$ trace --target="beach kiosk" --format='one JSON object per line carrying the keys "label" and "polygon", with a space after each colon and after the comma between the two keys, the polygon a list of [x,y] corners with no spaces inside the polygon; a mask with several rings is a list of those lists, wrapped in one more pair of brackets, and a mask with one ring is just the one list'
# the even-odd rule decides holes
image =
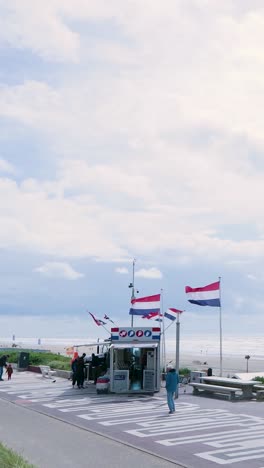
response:
{"label": "beach kiosk", "polygon": [[114,393],[144,393],[149,392],[151,393],[160,391],[160,327],[136,328],[132,327],[124,328],[111,328],[110,363],[110,391]]}

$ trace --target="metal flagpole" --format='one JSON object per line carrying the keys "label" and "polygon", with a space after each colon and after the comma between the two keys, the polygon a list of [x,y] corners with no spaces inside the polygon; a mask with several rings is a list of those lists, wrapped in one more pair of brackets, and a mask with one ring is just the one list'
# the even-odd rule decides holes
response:
{"label": "metal flagpole", "polygon": [[[179,376],[179,363],[180,345],[180,323],[179,316],[180,318],[180,313],[177,313],[176,328],[176,371],[178,374]],[[175,398],[178,398],[178,387],[177,390],[175,393]]]}
{"label": "metal flagpole", "polygon": [[163,330],[163,358],[164,372],[166,372],[166,349],[165,332],[164,316],[164,314],[162,318]]}
{"label": "metal flagpole", "polygon": [[[135,289],[134,285],[135,271],[135,265],[136,259],[133,259],[133,263],[132,280],[132,287],[131,302],[135,297]],[[131,327],[133,327],[133,323],[134,323],[133,317],[134,317],[132,313],[131,318]]]}
{"label": "metal flagpole", "polygon": [[180,321],[179,319],[180,313],[177,313],[176,328],[176,372],[180,373],[179,372],[179,362],[180,344]]}
{"label": "metal flagpole", "polygon": [[221,299],[221,277],[219,277],[219,292],[220,302],[219,313],[219,317],[220,335],[220,377],[222,377],[222,372],[223,368],[222,363],[223,359],[222,358],[222,316]]}
{"label": "metal flagpole", "polygon": [[165,328],[164,319],[163,300],[163,289],[161,289],[161,306],[159,314],[159,318],[160,322],[159,322],[160,324],[162,320],[162,360],[161,358],[162,366],[163,370],[161,371],[165,372],[166,362],[166,356],[165,337]]}
{"label": "metal flagpole", "polygon": [[108,335],[111,334],[109,330],[102,324],[99,325],[102,326],[104,329],[108,334]]}

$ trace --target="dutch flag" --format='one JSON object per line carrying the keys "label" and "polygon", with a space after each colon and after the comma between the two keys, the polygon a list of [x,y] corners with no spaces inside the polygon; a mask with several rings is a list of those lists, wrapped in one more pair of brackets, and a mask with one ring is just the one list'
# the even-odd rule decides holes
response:
{"label": "dutch flag", "polygon": [[192,288],[188,286],[185,287],[185,291],[187,295],[187,298],[190,303],[196,304],[202,306],[221,307],[220,298],[220,281],[213,283],[208,285],[204,287]]}
{"label": "dutch flag", "polygon": [[160,294],[155,295],[141,298],[136,298],[131,300],[131,307],[129,313],[131,315],[137,315],[144,316],[154,312],[155,313],[160,313]]}
{"label": "dutch flag", "polygon": [[173,308],[168,308],[166,312],[164,313],[164,317],[165,317],[173,321],[176,320],[177,316],[177,314],[182,313],[183,311]]}

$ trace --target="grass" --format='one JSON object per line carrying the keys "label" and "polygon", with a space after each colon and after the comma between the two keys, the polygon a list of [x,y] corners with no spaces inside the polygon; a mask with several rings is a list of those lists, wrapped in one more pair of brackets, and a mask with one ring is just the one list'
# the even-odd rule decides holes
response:
{"label": "grass", "polygon": [[264,384],[264,376],[262,377],[254,377],[254,379],[252,379],[252,380],[260,382],[262,384]]}
{"label": "grass", "polygon": [[1,468],[36,468],[33,464],[29,464],[19,455],[15,452],[13,450],[9,449],[2,444],[0,442],[0,464]]}
{"label": "grass", "polygon": [[191,371],[189,368],[180,368],[179,370],[179,374],[182,375],[190,375]]}
{"label": "grass", "polygon": [[[30,352],[29,350],[29,364],[35,366],[43,365],[47,365],[54,369],[70,370],[71,366],[70,364],[71,358],[57,354],[51,353],[46,353]],[[12,351],[8,353],[9,355],[8,361],[12,363],[18,363],[18,358],[20,351],[16,350],[17,351]]]}

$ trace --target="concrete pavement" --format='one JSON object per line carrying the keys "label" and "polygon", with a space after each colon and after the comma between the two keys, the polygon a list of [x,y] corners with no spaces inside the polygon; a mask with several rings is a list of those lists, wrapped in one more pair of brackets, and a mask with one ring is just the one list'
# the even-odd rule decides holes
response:
{"label": "concrete pavement", "polygon": [[[192,396],[190,387],[180,389],[176,407],[176,412],[169,416],[164,390],[152,397],[140,395],[103,395],[97,396],[93,384],[84,390],[72,389],[69,381],[60,378],[55,382],[30,373],[14,374],[14,380],[0,383],[0,396],[8,402],[14,403],[15,408],[27,408],[24,421],[29,421],[26,413],[37,412],[36,421],[42,421],[43,415],[50,416],[50,421],[57,420],[57,424],[69,423],[71,430],[85,431],[89,439],[92,433],[102,441],[99,448],[100,457],[105,457],[104,447],[109,443],[122,442],[120,450],[132,450],[136,448],[164,459],[164,463],[173,462],[178,465],[190,468],[215,468],[220,465],[232,465],[232,468],[264,468],[264,402],[240,401],[232,402],[199,396]],[[79,441],[75,435],[72,443],[70,437],[62,435],[62,440],[57,453],[55,440],[52,435],[49,447],[54,457],[63,452],[63,441],[66,440],[67,460],[73,460],[73,467],[84,466],[74,463],[74,453],[73,448]],[[118,466],[114,448],[107,455],[107,466]],[[45,438],[50,422],[43,434],[38,434],[34,446],[43,438],[45,450]],[[84,445],[78,463],[83,463],[86,454]],[[88,451],[94,458],[95,450],[92,444]],[[49,468],[56,468],[57,464],[51,465],[52,457],[49,457]],[[92,459],[90,465],[97,467],[97,460]],[[146,466],[157,466],[151,461],[146,461]],[[58,427],[58,440],[60,444],[60,432]],[[123,466],[123,455],[120,464]],[[64,462],[63,466],[69,466]]]}
{"label": "concrete pavement", "polygon": [[[56,387],[52,382],[30,373],[14,374],[11,385],[5,381],[0,388],[2,397],[7,397],[3,389],[10,390],[8,395],[16,395],[9,400],[0,398],[0,440],[9,447],[21,454],[26,459],[40,468],[83,468],[88,466],[92,468],[124,468],[134,468],[140,466],[155,468],[181,468],[182,466],[170,462],[141,450],[91,432],[87,429],[78,427],[70,423],[59,420],[55,417],[45,415],[35,411],[30,411],[31,405],[24,404],[25,398],[17,399],[17,392],[23,396],[29,392],[32,396],[41,398],[45,401],[53,401],[55,392],[66,394],[69,387],[69,393],[72,397],[85,395],[78,390],[72,390],[70,383],[58,378]],[[92,385],[88,392],[95,396],[95,390]],[[86,396],[88,390],[84,390]]]}
{"label": "concrete pavement", "polygon": [[26,459],[40,468],[87,468],[87,465],[91,468],[135,468],[136,466],[156,468],[170,468],[179,466],[133,448],[71,425],[48,416],[43,415],[13,403],[0,399],[0,440],[9,447],[23,455]]}

